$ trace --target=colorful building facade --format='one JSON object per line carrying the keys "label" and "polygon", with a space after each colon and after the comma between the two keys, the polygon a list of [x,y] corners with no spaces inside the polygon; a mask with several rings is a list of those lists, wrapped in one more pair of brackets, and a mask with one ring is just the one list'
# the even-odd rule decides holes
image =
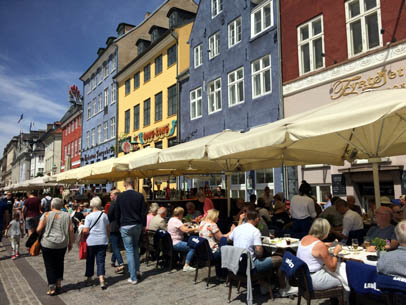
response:
{"label": "colorful building facade", "polygon": [[[305,1],[281,1],[281,11],[284,113],[287,117],[336,101],[343,100],[367,90],[376,90],[406,87],[406,13],[403,0],[365,0],[331,1],[323,0],[315,1],[307,0]],[[366,208],[369,200],[374,198],[372,171],[372,164],[367,160],[355,159],[352,163],[346,162],[344,167],[332,166],[325,164],[298,167],[298,181],[305,180],[310,183],[319,202],[324,200],[324,194],[329,193],[340,196],[354,195],[359,203]],[[405,155],[382,159],[380,165],[380,181],[381,195],[396,198],[405,193],[406,175],[404,168],[406,161]]]}
{"label": "colorful building facade", "polygon": [[[274,121],[279,119],[280,91],[277,27],[277,11],[276,0],[254,1],[237,0],[233,1],[213,0],[201,0],[189,41],[191,62],[188,76],[183,77],[181,97],[180,137],[183,142],[220,132],[226,129],[237,130],[247,130],[253,127]],[[280,169],[265,169],[257,172],[237,173],[232,176],[232,196],[236,198],[241,197],[248,200],[250,194],[256,193],[259,198],[267,185],[275,193],[281,190],[281,176]]]}

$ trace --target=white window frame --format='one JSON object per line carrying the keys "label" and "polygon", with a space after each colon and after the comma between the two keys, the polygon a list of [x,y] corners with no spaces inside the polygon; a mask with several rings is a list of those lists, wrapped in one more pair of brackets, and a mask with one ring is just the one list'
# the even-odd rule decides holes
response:
{"label": "white window frame", "polygon": [[104,89],[104,107],[107,107],[109,103],[108,102],[108,92],[109,88],[108,87]]}
{"label": "white window frame", "polygon": [[91,118],[92,114],[91,115],[92,111],[92,104],[91,101],[88,105],[87,118],[89,120]]}
{"label": "white window frame", "polygon": [[218,15],[223,11],[223,0],[211,0],[211,12],[212,18],[214,18]]}
{"label": "white window frame", "polygon": [[[222,110],[222,98],[221,81],[221,77],[212,81],[207,84],[207,90],[208,110],[208,115],[218,112]],[[210,98],[212,95],[214,102],[214,107],[215,108],[211,109],[210,102]],[[211,91],[210,87],[214,82],[214,91]],[[219,93],[220,100],[218,104],[217,96],[217,93]],[[219,106],[219,108],[217,104],[221,105]],[[219,87],[216,86],[219,84]]]}
{"label": "white window frame", "polygon": [[107,141],[108,139],[108,121],[105,121],[103,124],[103,130],[104,134],[103,137],[104,141]]}
{"label": "white window frame", "polygon": [[93,116],[97,114],[97,100],[95,97],[93,100],[93,111],[92,114],[93,112]]}
{"label": "white window frame", "polygon": [[[274,26],[273,7],[273,2],[272,0],[268,0],[254,8],[251,13],[251,38],[254,38],[273,26]],[[259,11],[261,11],[261,30],[257,33],[255,33],[255,14]],[[266,6],[270,6],[270,16],[271,20],[269,26],[265,27],[264,20],[265,22],[264,15],[264,9]]]}
{"label": "white window frame", "polygon": [[101,84],[103,80],[102,71],[103,69],[101,68],[103,67],[99,68],[97,75],[98,75],[98,85],[99,85]]}
{"label": "white window frame", "polygon": [[193,50],[194,56],[194,67],[195,69],[199,67],[203,64],[203,54],[202,49],[203,45],[201,44],[200,44],[194,48]]}
{"label": "white window frame", "polygon": [[[190,116],[191,120],[197,119],[202,117],[202,94],[203,92],[202,87],[199,87],[191,91],[190,92]],[[200,102],[200,115],[197,114],[198,104],[199,100]],[[195,112],[194,114],[192,110],[193,108],[193,104],[195,104]],[[195,98],[192,98],[192,97],[194,93]],[[200,96],[198,96],[198,92],[200,92]]]}
{"label": "white window frame", "polygon": [[116,53],[114,53],[112,59],[111,73],[113,73],[116,69]]}
{"label": "white window frame", "polygon": [[104,79],[105,79],[107,78],[109,74],[108,67],[108,62],[105,62],[103,65],[103,71]]}
{"label": "white window frame", "polygon": [[[299,71],[300,75],[306,74],[315,71],[319,70],[325,67],[325,58],[326,57],[322,56],[323,60],[323,65],[317,69],[315,66],[316,64],[314,50],[314,42],[320,38],[321,38],[322,42],[322,53],[325,54],[324,43],[324,32],[323,15],[320,15],[297,27],[298,54],[299,62]],[[309,45],[309,52],[310,70],[306,72],[304,70],[304,64],[302,56],[301,47],[307,44]],[[319,19],[320,19],[321,25],[321,32],[313,36],[313,29],[312,24]],[[307,39],[301,41],[301,29],[307,26],[309,35]]]}
{"label": "white window frame", "polygon": [[[244,76],[244,67],[241,67],[231,72],[227,75],[228,87],[228,106],[231,107],[244,103],[245,97]],[[235,95],[237,98],[239,92],[238,87],[240,83],[242,83],[243,93],[242,101],[235,100],[237,101],[235,103],[231,103],[231,96],[232,96],[231,92],[235,90]],[[237,79],[238,72],[242,70],[242,77],[243,78]],[[233,75],[235,76],[235,80],[231,82],[230,81],[230,76],[231,76]]]}
{"label": "white window frame", "polygon": [[117,118],[113,117],[110,120],[110,132],[111,138],[115,138],[116,136],[116,123],[115,119]]}
{"label": "white window frame", "polygon": [[114,104],[116,101],[116,86],[113,82],[113,84],[111,84],[111,104]]}
{"label": "white window frame", "polygon": [[[376,0],[376,7],[365,12],[364,7],[364,0],[350,0],[345,2],[346,29],[347,37],[347,47],[349,58],[357,56],[369,51],[383,46],[383,35],[381,34],[382,24],[380,5],[380,0]],[[368,50],[367,34],[365,18],[377,11],[378,25],[378,29],[379,45]],[[362,47],[362,51],[356,54],[353,53],[353,48],[351,36],[351,24],[361,19]],[[360,9],[360,13],[357,17],[350,18],[349,4],[356,1],[359,1]]]}
{"label": "white window frame", "polygon": [[92,87],[91,85],[92,89],[93,91],[96,87],[96,75],[98,74],[94,74],[91,79]]}
{"label": "white window frame", "polygon": [[98,112],[101,112],[103,110],[103,106],[102,93],[99,93],[98,98]]}
{"label": "white window frame", "polygon": [[[228,48],[231,48],[238,44],[242,41],[242,18],[241,16],[229,23],[228,28]],[[234,32],[232,32],[232,27],[234,27]],[[239,22],[239,28],[238,26],[238,20]],[[234,43],[231,42],[235,41],[234,42]],[[239,33],[240,35],[237,34]],[[238,39],[239,37],[239,41]]]}
{"label": "white window frame", "polygon": [[[256,60],[251,63],[251,72],[252,78],[251,76],[252,90],[252,97],[253,99],[261,97],[268,94],[272,93],[272,69],[271,56],[270,54],[262,57]],[[258,95],[253,95],[255,94],[254,87],[254,79],[256,75],[261,74],[261,93]],[[268,70],[270,70],[270,89],[269,93],[264,91],[265,86],[264,77],[263,78],[264,73]],[[254,64],[258,61],[260,61],[260,70],[255,72],[253,70]],[[269,57],[269,66],[265,67],[263,67],[263,62],[262,60],[267,57]]]}
{"label": "white window frame", "polygon": [[220,32],[217,32],[215,33],[209,37],[209,60],[210,60],[220,55]]}
{"label": "white window frame", "polygon": [[96,144],[96,132],[94,127],[92,130],[91,138],[92,146],[95,146]]}
{"label": "white window frame", "polygon": [[86,149],[90,147],[90,131],[87,131],[86,134]]}
{"label": "white window frame", "polygon": [[100,123],[97,127],[97,139],[98,139],[97,143],[100,144],[103,142],[102,133],[102,126]]}

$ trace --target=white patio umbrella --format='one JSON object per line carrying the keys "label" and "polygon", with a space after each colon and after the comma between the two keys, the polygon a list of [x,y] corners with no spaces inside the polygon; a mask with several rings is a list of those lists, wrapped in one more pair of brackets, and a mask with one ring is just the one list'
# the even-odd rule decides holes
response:
{"label": "white patio umbrella", "polygon": [[[270,160],[277,159],[281,161],[286,160],[286,164],[297,165],[294,163],[324,163],[338,165],[342,165],[345,159],[351,162],[357,159],[369,159],[373,164],[373,170],[376,204],[380,205],[379,173],[378,166],[381,157],[385,157],[406,154],[406,89],[392,89],[371,91],[342,101],[338,101],[280,121],[263,126],[241,136],[238,142],[236,140],[226,141],[221,145],[215,145],[211,147],[208,153],[209,158],[216,159],[247,160],[251,157],[266,160],[268,154]],[[266,130],[274,130],[282,127],[282,132],[286,138],[284,143],[274,145],[266,139]],[[247,162],[245,166],[250,169],[251,163]],[[252,169],[257,165],[252,161]],[[251,139],[251,143],[247,144],[248,139]]]}

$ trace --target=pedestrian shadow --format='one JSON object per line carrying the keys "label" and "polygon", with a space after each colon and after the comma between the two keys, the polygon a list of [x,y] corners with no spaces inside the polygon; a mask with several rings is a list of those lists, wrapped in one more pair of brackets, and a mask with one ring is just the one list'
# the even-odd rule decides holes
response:
{"label": "pedestrian shadow", "polygon": [[[61,291],[60,294],[66,293],[70,291],[80,290],[82,289],[91,288],[100,284],[97,278],[96,278],[89,282],[86,280],[84,280],[80,282],[74,283],[70,283],[63,286]],[[117,276],[111,277],[106,277],[105,280],[108,286],[114,286],[115,284],[128,278],[128,275],[124,274],[122,274]]]}

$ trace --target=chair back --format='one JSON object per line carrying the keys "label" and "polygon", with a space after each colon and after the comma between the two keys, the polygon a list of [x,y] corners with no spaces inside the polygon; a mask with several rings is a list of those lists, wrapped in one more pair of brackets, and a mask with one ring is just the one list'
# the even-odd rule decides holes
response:
{"label": "chair back", "polygon": [[188,246],[193,249],[195,249],[195,256],[199,259],[197,260],[204,261],[213,260],[213,255],[209,244],[207,239],[202,237],[196,236],[190,236],[188,240]]}
{"label": "chair back", "polygon": [[375,266],[368,265],[360,262],[352,261],[348,261],[346,264],[346,270],[348,281],[350,288],[354,290],[356,293],[361,295],[370,294],[378,296],[382,295],[382,293],[377,287],[377,270]]}
{"label": "chair back", "polygon": [[164,230],[157,230],[154,236],[154,245],[157,245],[159,250],[160,250],[165,253],[173,251],[173,245],[171,237],[169,233],[170,232],[168,232]]}
{"label": "chair back", "polygon": [[313,292],[313,288],[309,270],[307,264],[303,261],[290,252],[286,251],[283,256],[282,261],[281,269],[285,274],[288,279],[291,286],[295,286],[299,287],[299,290],[306,294],[310,297]]}

